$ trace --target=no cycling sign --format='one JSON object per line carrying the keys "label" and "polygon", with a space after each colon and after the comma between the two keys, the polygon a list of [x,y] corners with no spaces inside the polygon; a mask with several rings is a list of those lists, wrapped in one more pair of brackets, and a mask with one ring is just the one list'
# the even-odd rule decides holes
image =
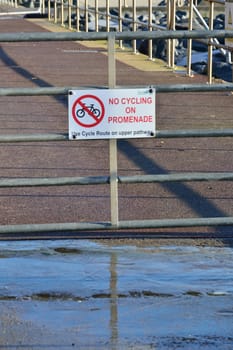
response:
{"label": "no cycling sign", "polygon": [[131,89],[114,89],[92,90],[70,90],[68,102],[69,130],[69,140],[91,139],[136,138],[155,137],[155,89],[148,87],[149,88]]}

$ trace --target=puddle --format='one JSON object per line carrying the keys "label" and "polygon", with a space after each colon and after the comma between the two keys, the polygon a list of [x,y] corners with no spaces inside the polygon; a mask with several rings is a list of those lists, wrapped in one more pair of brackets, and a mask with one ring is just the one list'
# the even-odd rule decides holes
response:
{"label": "puddle", "polygon": [[17,348],[16,343],[26,349],[48,348],[109,349],[231,349],[233,345],[233,281],[232,277],[233,265],[233,250],[229,247],[158,246],[110,245],[99,242],[67,240],[61,241],[0,242],[0,306],[1,310],[0,325],[1,332],[0,347],[7,349],[6,345]]}

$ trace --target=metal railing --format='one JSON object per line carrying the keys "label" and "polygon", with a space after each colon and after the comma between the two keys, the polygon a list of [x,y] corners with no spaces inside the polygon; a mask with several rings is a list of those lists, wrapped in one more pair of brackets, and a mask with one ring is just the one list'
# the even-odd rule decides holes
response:
{"label": "metal railing", "polygon": [[[188,218],[172,219],[140,220],[120,221],[118,215],[118,185],[125,183],[146,183],[165,182],[196,181],[233,181],[233,173],[187,173],[163,175],[125,176],[118,176],[117,169],[117,140],[111,138],[109,141],[110,155],[109,176],[85,177],[30,178],[8,179],[0,179],[0,187],[21,187],[44,186],[89,185],[109,184],[111,195],[111,220],[108,222],[89,223],[91,222],[73,223],[31,224],[17,225],[4,225],[0,226],[0,234],[36,232],[87,231],[107,230],[160,228],[206,226],[233,225],[233,217]],[[156,34],[156,37],[171,38],[183,37],[190,38],[199,38],[204,35],[210,37],[233,37],[233,31],[183,31],[181,32],[169,31],[164,32],[110,33],[104,32],[98,33],[4,33],[0,34],[0,42],[46,41],[60,41],[107,40],[108,44],[108,86],[99,88],[117,88],[115,82],[116,77],[115,62],[115,41],[121,39],[131,39],[137,37],[149,39]],[[229,129],[179,130],[157,130],[155,136],[157,138],[212,137],[233,137],[233,128]],[[68,91],[80,89],[80,87],[50,87],[29,89],[25,88],[0,88],[0,96],[47,95],[68,95]],[[216,84],[208,85],[204,84],[162,85],[155,85],[156,93],[164,92],[169,93],[173,92],[196,91],[233,91],[233,83],[227,84]],[[66,134],[43,134],[21,135],[0,135],[0,142],[31,142],[54,141],[64,141],[68,140],[68,133]]]}
{"label": "metal railing", "polygon": [[[214,12],[214,2],[223,7],[225,4],[225,0],[208,0],[209,4],[209,24],[207,24],[198,8],[197,1],[179,0],[167,0],[166,5],[162,6],[156,6],[153,0],[138,1],[116,0],[110,2],[109,0],[96,0],[92,1],[88,0],[48,0],[46,3],[45,0],[39,0],[39,5],[38,9],[31,12],[32,13],[38,12],[43,14],[48,13],[48,19],[53,22],[71,30],[82,31],[86,32],[103,30],[109,32],[113,30],[120,32],[124,31],[124,27],[123,23],[127,23],[129,28],[135,32],[143,28],[151,32],[169,30],[176,30],[176,13],[177,9],[186,10],[188,15],[188,21],[186,25],[189,30],[194,30],[194,22],[200,28],[206,29],[206,31],[213,30]],[[202,37],[206,40],[202,40],[207,45],[208,57],[207,67],[208,83],[212,84],[213,79],[212,75],[213,69],[213,48],[218,48],[226,56],[228,61],[231,61],[230,56],[233,48],[226,45],[220,44],[215,36],[207,41],[208,36]],[[175,68],[175,40],[167,38],[166,47],[166,59],[168,67]],[[189,38],[187,45],[187,57],[186,68],[187,76],[192,76],[192,38]],[[156,23],[154,13],[158,10],[166,13],[167,21],[166,26]],[[148,41],[148,59],[153,61],[153,40],[157,37],[153,35]],[[15,0],[0,0],[0,3],[7,3],[17,8],[19,1]],[[132,49],[135,54],[137,53],[137,43],[135,39],[132,39]],[[138,13],[143,11],[145,15],[146,20],[139,20]],[[34,8],[35,0],[30,0],[31,8]],[[115,9],[119,14],[111,13],[111,9]],[[119,46],[123,49],[122,40],[119,40]],[[123,16],[123,14],[131,13],[130,17]],[[90,24],[89,16],[93,17]]]}
{"label": "metal railing", "polygon": [[[118,15],[114,15],[110,10],[110,5],[108,0],[101,6],[98,0],[93,1],[53,0],[48,0],[48,19],[53,21],[71,30],[82,31],[88,32],[93,30],[97,32],[101,29],[108,32],[112,30],[120,32],[124,31],[123,23],[127,23],[129,28],[135,32],[142,29],[152,31],[176,30],[176,15],[177,9],[186,10],[188,16],[187,29],[191,30],[195,29],[194,24],[200,29],[213,30],[214,12],[214,2],[220,6],[224,7],[225,0],[209,0],[209,24],[207,24],[201,13],[195,1],[175,0],[167,0],[166,6],[155,6],[152,0],[148,0],[144,2],[143,7],[134,0],[130,1],[130,9],[127,1],[119,0],[115,1],[115,8],[118,12]],[[233,49],[219,43],[215,36],[213,39],[208,41],[202,40],[206,44],[206,48],[208,52],[208,60],[207,64],[208,70],[208,83],[212,84],[213,48],[218,48],[225,56],[230,54]],[[168,67],[175,68],[175,43],[174,39],[167,39],[166,48],[166,59]],[[192,38],[189,38],[187,46],[187,58],[186,71],[188,76],[192,76]],[[154,14],[157,10],[164,12],[167,18],[166,26],[156,23]],[[153,42],[154,36],[148,42],[148,59],[153,61]],[[135,54],[137,53],[137,47],[136,40],[132,39],[132,49]],[[147,20],[139,20],[139,13],[143,11]],[[130,17],[122,16],[128,12],[132,13]],[[122,41],[120,40],[119,44],[122,49]],[[93,18],[90,24],[89,16]],[[111,8],[114,8],[112,3]]]}
{"label": "metal railing", "polygon": [[2,6],[0,13],[0,16],[9,16],[30,15],[36,15],[45,14],[45,0],[37,0],[39,1],[33,0],[27,0],[23,1],[13,0],[0,0],[0,6]]}

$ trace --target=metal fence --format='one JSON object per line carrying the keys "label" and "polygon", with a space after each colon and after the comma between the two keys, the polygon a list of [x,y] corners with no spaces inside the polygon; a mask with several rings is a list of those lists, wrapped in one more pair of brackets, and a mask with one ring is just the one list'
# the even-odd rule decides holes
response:
{"label": "metal fence", "polygon": [[[0,0],[0,4],[5,3],[16,7],[20,4],[29,6],[30,10],[15,12],[15,14],[22,13],[22,14],[35,13],[47,14],[48,20],[67,28],[71,30],[86,32],[111,31],[123,32],[130,29],[134,32],[145,30],[153,33],[148,42],[148,58],[153,61],[153,39],[156,39],[155,31],[176,30],[177,22],[177,11],[185,11],[187,14],[187,23],[184,24],[178,23],[180,28],[192,30],[198,28],[208,31],[213,29],[215,7],[215,2],[224,14],[225,0],[209,0],[204,4],[200,4],[196,1],[180,0],[168,0],[162,4],[158,4],[158,1],[152,0],[65,0]],[[231,62],[231,56],[232,48],[219,43],[216,36],[209,38],[206,34],[198,40],[205,44],[208,52],[208,83],[212,83],[213,57],[213,48],[219,48],[220,52],[225,56],[227,61]],[[166,59],[168,67],[175,68],[175,40],[172,38],[166,38]],[[193,38],[189,37],[187,43],[187,48],[186,71],[188,76],[192,76],[192,56]],[[166,20],[163,25],[155,16],[160,13],[166,14]],[[135,54],[137,53],[137,43],[136,39],[132,39],[132,49]],[[203,10],[209,17],[208,24],[203,15]],[[119,39],[119,46],[123,49],[122,39]],[[9,15],[9,10],[5,14]]]}
{"label": "metal fence", "polygon": [[[122,32],[126,30],[139,31],[146,30],[151,32],[169,30],[176,30],[177,23],[180,28],[192,30],[195,29],[213,30],[214,26],[214,14],[216,8],[215,3],[221,8],[222,13],[224,13],[225,0],[210,0],[203,4],[198,5],[197,1],[177,0],[168,0],[162,5],[157,2],[152,0],[136,1],[119,0],[111,1],[111,5],[109,0],[104,1],[98,0],[93,1],[87,0],[80,1],[72,0],[48,0],[48,19],[55,23],[72,30],[88,32],[93,31],[107,31],[105,32],[115,31]],[[215,36],[207,41],[205,36],[199,39],[205,44],[208,52],[208,82],[212,84],[213,54],[213,48],[219,48],[220,52],[230,61],[230,55],[229,51],[233,49],[219,43]],[[166,59],[168,67],[175,68],[175,40],[169,37],[166,41]],[[187,56],[186,69],[188,77],[192,75],[192,50],[193,46],[192,37],[187,40]],[[177,11],[186,11],[188,19],[186,23],[177,22]],[[148,58],[153,61],[153,36],[148,43]],[[166,14],[166,20],[163,25],[155,16],[161,13]],[[134,38],[132,41],[132,49],[135,54],[137,53],[137,43]],[[209,16],[208,24],[205,19],[203,12]],[[122,41],[120,40],[118,45],[122,48]]]}
{"label": "metal fence", "polygon": [[[118,176],[117,169],[117,140],[111,138],[109,141],[110,153],[109,176],[87,177],[73,177],[0,179],[0,187],[22,187],[43,186],[88,185],[109,184],[111,196],[111,218],[110,222],[62,223],[40,224],[10,225],[4,225],[0,226],[0,233],[10,234],[11,233],[19,233],[79,231],[93,231],[108,230],[160,228],[229,225],[233,225],[233,217],[192,218],[120,221],[118,215],[118,185],[124,183],[146,183],[165,182],[196,181],[233,181],[233,173],[187,173],[164,175],[124,176]],[[121,39],[143,38],[146,39],[150,38],[156,34],[156,38],[173,38],[184,37],[189,38],[207,36],[210,38],[215,37],[233,37],[233,31],[184,31],[180,32],[170,31],[152,33],[148,32],[126,33],[108,33],[106,32],[98,33],[4,33],[0,34],[0,42],[46,41],[71,41],[94,40],[107,40],[108,44],[108,87],[99,87],[102,88],[116,88],[115,81],[116,77],[115,62],[115,41]],[[233,128],[229,129],[181,130],[157,130],[155,136],[157,138],[212,137],[233,137]],[[50,87],[29,89],[25,88],[0,88],[0,96],[21,96],[26,95],[30,96],[43,95],[67,95],[69,90],[77,90],[81,87],[70,87]],[[227,84],[215,84],[209,85],[205,84],[159,85],[154,86],[157,93],[166,92],[165,93],[191,91],[233,91],[233,83]],[[63,141],[68,140],[68,134],[0,135],[0,142],[24,142]]]}

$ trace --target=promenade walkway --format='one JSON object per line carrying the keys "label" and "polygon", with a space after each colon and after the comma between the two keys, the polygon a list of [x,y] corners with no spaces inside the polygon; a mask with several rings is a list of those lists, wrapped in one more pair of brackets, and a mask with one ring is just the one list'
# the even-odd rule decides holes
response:
{"label": "promenade walkway", "polygon": [[[106,86],[108,82],[107,69],[107,56],[102,43],[52,42],[27,42],[23,43],[2,43],[0,50],[0,87],[81,86],[85,88]],[[167,218],[232,216],[233,199],[232,194],[233,187],[232,182],[202,182],[198,183],[188,183],[133,185],[119,185],[119,208],[120,220]],[[0,189],[0,203],[1,225],[9,224],[110,221],[109,187],[104,185],[96,186],[80,186]],[[153,174],[181,172],[233,171],[232,138],[191,138],[189,139],[136,139],[118,141],[118,157],[119,175]],[[0,144],[0,178],[75,176],[91,176],[108,175],[109,144],[105,139],[95,141],[69,141],[59,142]],[[225,92],[202,93],[173,93],[157,95],[156,112],[158,129],[219,128],[232,128],[232,95]],[[27,97],[0,97],[0,134],[68,133],[67,98],[64,96],[45,96]],[[117,55],[117,85],[134,87],[144,85],[194,83],[206,82],[206,77],[197,75],[191,78],[186,76],[183,70],[169,70],[162,61],[149,62],[146,57],[118,50]],[[43,19],[26,20],[20,17],[0,17],[0,32],[26,32],[59,31],[63,29]],[[199,228],[176,230],[153,230],[160,235],[178,232],[205,234],[210,237],[220,234],[226,237],[232,235],[232,226],[218,228]]]}

